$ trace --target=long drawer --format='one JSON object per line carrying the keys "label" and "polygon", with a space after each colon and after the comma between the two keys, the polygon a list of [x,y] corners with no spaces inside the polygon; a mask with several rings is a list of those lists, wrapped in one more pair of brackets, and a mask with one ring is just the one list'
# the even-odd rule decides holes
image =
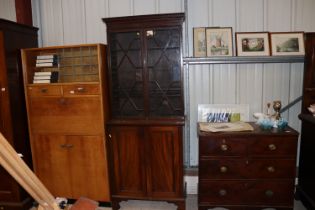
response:
{"label": "long drawer", "polygon": [[220,181],[216,180],[210,181],[205,181],[201,180],[199,183],[199,204],[215,204],[236,205],[240,205],[244,204],[251,205],[275,205],[273,204],[282,205],[293,205],[293,200],[294,200],[292,191],[294,190],[294,180],[270,180],[266,181],[262,180],[246,180],[238,181],[232,180]]}
{"label": "long drawer", "polygon": [[223,158],[219,159],[215,159],[199,160],[199,180],[206,179],[253,179],[276,178],[284,178],[293,179],[295,176],[295,165],[296,163],[295,159],[225,159]]}

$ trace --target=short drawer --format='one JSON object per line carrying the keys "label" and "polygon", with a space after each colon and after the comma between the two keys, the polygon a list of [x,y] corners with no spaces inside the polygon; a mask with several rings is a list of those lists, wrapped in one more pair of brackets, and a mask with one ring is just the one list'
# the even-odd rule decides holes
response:
{"label": "short drawer", "polygon": [[269,181],[265,180],[249,181],[236,181],[232,180],[222,181],[215,180],[217,181],[200,181],[199,186],[198,199],[200,204],[205,203],[203,204],[232,205],[275,205],[293,205],[294,197],[294,181],[281,180]]}
{"label": "short drawer", "polygon": [[49,96],[60,96],[62,95],[62,91],[61,86],[57,85],[38,85],[34,86],[32,85],[27,87],[27,94],[31,97]]}
{"label": "short drawer", "polygon": [[100,95],[100,85],[98,84],[75,84],[71,85],[64,85],[63,88],[63,92],[64,96],[68,96],[83,95]]}
{"label": "short drawer", "polygon": [[288,157],[294,157],[296,156],[297,148],[297,140],[298,140],[297,136],[272,136],[272,137],[265,138],[267,137],[261,138],[260,137],[248,141],[248,148],[249,156],[256,157],[263,156],[267,156]]}
{"label": "short drawer", "polygon": [[213,138],[203,136],[199,138],[199,154],[201,158],[205,157],[218,156],[245,156],[246,154],[246,139],[240,138],[227,138],[223,137]]}
{"label": "short drawer", "polygon": [[274,178],[279,178],[294,179],[296,170],[296,163],[295,159],[210,159],[208,160],[200,160],[199,165],[199,179],[247,179]]}

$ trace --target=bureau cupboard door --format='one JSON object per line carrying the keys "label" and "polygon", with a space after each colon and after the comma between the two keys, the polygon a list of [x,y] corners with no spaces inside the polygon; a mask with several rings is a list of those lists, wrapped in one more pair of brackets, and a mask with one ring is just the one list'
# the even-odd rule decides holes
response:
{"label": "bureau cupboard door", "polygon": [[32,148],[34,164],[36,174],[54,196],[76,199],[83,196],[100,201],[109,201],[109,196],[106,166],[103,164],[106,157],[105,152],[105,144],[103,136],[72,136],[50,135],[34,135],[32,139]]}
{"label": "bureau cupboard door", "polygon": [[146,150],[147,163],[148,173],[148,193],[153,197],[178,197],[182,192],[183,181],[182,179],[183,175],[182,160],[182,143],[181,139],[182,131],[181,127],[173,126],[162,126],[158,127],[148,127],[146,133],[147,133]]}
{"label": "bureau cupboard door", "polygon": [[144,144],[145,144],[143,131],[141,127],[127,126],[110,126],[108,132],[109,139],[108,142],[109,154],[110,158],[109,163],[111,169],[112,195],[115,196],[125,196],[144,197],[146,194],[146,179],[144,163],[147,157],[144,154]]}

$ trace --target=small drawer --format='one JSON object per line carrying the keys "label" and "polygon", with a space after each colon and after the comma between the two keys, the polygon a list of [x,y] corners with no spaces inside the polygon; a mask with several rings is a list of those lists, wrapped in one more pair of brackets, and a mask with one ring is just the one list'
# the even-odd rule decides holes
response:
{"label": "small drawer", "polygon": [[244,181],[228,181],[230,180],[224,181],[217,180],[213,181],[206,181],[200,180],[202,181],[199,181],[198,195],[198,199],[199,203],[216,204],[221,205],[219,204],[229,205],[246,204],[248,199],[246,194],[246,182]]}
{"label": "small drawer", "polygon": [[100,88],[99,84],[75,84],[71,85],[64,85],[63,88],[63,92],[64,96],[68,96],[85,95],[100,95]]}
{"label": "small drawer", "polygon": [[287,157],[296,157],[297,147],[297,136],[273,136],[266,138],[267,137],[261,138],[259,137],[255,139],[249,140],[248,142],[249,149],[248,147],[249,156],[256,157],[266,156]]}
{"label": "small drawer", "polygon": [[61,86],[57,85],[38,85],[34,86],[28,86],[27,88],[27,92],[30,97],[47,96],[60,96],[62,95]]}
{"label": "small drawer", "polygon": [[248,201],[249,204],[260,205],[282,205],[293,206],[294,198],[294,188],[295,188],[293,179],[289,181],[285,180],[264,180],[248,182],[248,184],[246,190]]}
{"label": "small drawer", "polygon": [[246,159],[209,159],[205,160],[200,160],[199,163],[199,179],[244,179],[248,177],[248,167]]}
{"label": "small drawer", "polygon": [[257,179],[294,179],[296,174],[296,160],[294,159],[251,159],[253,160],[248,160],[248,164],[246,168],[247,176],[248,178]]}
{"label": "small drawer", "polygon": [[215,138],[207,136],[201,136],[199,139],[199,148],[200,156],[201,158],[205,157],[218,156],[245,156],[246,154],[246,139],[240,138],[233,138],[217,137]]}

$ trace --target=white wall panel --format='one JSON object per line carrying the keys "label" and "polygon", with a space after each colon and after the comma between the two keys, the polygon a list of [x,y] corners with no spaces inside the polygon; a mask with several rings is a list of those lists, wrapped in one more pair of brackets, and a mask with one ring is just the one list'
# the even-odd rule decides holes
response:
{"label": "white wall panel", "polygon": [[292,1],[294,0],[265,0],[265,9],[264,7],[265,15],[265,27],[264,29],[271,32],[284,31],[291,31],[292,19],[291,21],[292,11]]}
{"label": "white wall panel", "polygon": [[63,33],[64,35],[63,26],[63,13],[61,4],[62,0],[46,0],[44,1],[40,1],[40,10],[41,24],[40,29],[42,40],[43,46],[63,45],[64,44]]}
{"label": "white wall panel", "polygon": [[236,26],[235,31],[245,32],[262,31],[263,31],[263,4],[263,0],[237,0],[236,9]]}
{"label": "white wall panel", "polygon": [[134,9],[133,14],[135,15],[152,14],[157,13],[157,9],[156,0],[132,0],[134,1],[134,5],[133,7]]}
{"label": "white wall panel", "polygon": [[15,1],[11,0],[0,0],[0,18],[10,20],[16,22],[16,18],[15,5]]}
{"label": "white wall panel", "polygon": [[111,17],[124,16],[128,16],[132,15],[134,9],[133,6],[133,0],[103,0],[107,2],[108,2],[108,12],[109,10],[108,16]]}
{"label": "white wall panel", "polygon": [[106,32],[106,25],[102,20],[102,18],[104,18],[108,16],[106,12],[107,12],[107,5],[105,1],[103,0],[85,0],[85,4],[86,24],[86,42],[89,43],[103,43],[103,44],[107,43]]}
{"label": "white wall panel", "polygon": [[180,12],[184,12],[184,1],[182,0],[158,0],[158,5],[159,13],[169,13]]}
{"label": "white wall panel", "polygon": [[63,24],[64,29],[63,27],[64,42],[68,44],[76,44],[85,43],[86,41],[86,24],[85,7],[84,0],[67,0],[62,2]]}
{"label": "white wall panel", "polygon": [[314,22],[314,17],[315,1],[313,0],[294,0],[294,4],[295,6],[294,11],[296,19],[294,21],[294,30],[298,30],[310,32],[313,31],[315,31]]}

